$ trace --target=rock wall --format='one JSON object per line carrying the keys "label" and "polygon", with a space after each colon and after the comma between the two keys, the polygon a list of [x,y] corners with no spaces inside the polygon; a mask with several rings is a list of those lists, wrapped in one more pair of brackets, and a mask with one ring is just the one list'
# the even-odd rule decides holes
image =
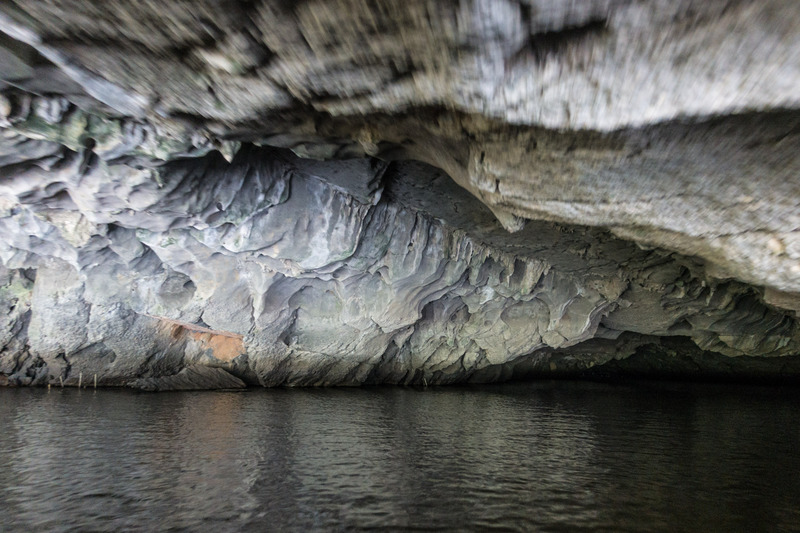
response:
{"label": "rock wall", "polygon": [[564,6],[549,2],[247,2],[234,8],[213,1],[176,3],[20,2],[0,6],[0,89],[0,384],[123,385],[155,390],[279,385],[434,384],[540,376],[634,374],[797,379],[800,299],[800,181],[800,115],[794,82],[800,81],[800,40],[792,29],[800,14],[795,3],[773,0],[755,5],[733,2],[574,2]]}

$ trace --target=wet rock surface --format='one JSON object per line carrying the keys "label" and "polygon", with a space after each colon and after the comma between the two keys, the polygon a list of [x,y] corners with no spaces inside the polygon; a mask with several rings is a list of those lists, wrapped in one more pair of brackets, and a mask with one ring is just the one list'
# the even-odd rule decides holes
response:
{"label": "wet rock surface", "polygon": [[[800,18],[796,4],[774,0],[755,6],[657,2],[647,11],[633,2],[573,3],[563,9],[536,2],[360,2],[247,3],[229,10],[214,2],[127,5],[115,2],[19,2],[0,7],[0,61],[5,68],[0,87],[0,383],[23,385],[97,383],[160,390],[290,385],[425,384],[616,373],[680,377],[797,379],[800,299],[800,184],[800,115],[794,82],[800,81],[800,41],[790,27]],[[743,57],[727,31],[750,22],[735,40],[753,45]]]}

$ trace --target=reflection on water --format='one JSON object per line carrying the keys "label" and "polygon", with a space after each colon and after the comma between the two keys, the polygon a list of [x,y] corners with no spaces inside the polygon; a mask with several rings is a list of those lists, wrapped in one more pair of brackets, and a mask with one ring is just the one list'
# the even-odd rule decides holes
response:
{"label": "reflection on water", "polygon": [[125,391],[0,389],[0,529],[65,531],[152,529],[233,531],[383,529],[502,530],[686,530],[699,531],[790,530],[800,525],[800,391],[780,388],[662,384],[614,385],[590,383],[547,382],[475,388],[384,388],[147,394]]}

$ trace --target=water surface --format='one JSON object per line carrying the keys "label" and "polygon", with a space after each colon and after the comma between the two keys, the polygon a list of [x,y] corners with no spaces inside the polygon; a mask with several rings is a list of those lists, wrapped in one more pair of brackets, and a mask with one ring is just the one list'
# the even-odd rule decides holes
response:
{"label": "water surface", "polygon": [[798,389],[694,384],[543,382],[472,388],[383,388],[143,394],[124,390],[0,389],[0,531],[199,531],[416,530],[581,531],[788,531],[800,527],[800,393]]}

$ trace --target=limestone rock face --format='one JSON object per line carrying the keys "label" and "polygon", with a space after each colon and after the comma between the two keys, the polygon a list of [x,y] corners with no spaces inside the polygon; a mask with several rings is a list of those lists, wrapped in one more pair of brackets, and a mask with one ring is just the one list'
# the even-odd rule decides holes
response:
{"label": "limestone rock face", "polygon": [[154,390],[289,385],[432,384],[556,375],[632,374],[797,379],[800,375],[800,92],[800,5],[794,2],[607,1],[555,2],[513,0],[431,1],[181,2],[53,1],[25,0],[0,7],[0,384],[124,385]]}

